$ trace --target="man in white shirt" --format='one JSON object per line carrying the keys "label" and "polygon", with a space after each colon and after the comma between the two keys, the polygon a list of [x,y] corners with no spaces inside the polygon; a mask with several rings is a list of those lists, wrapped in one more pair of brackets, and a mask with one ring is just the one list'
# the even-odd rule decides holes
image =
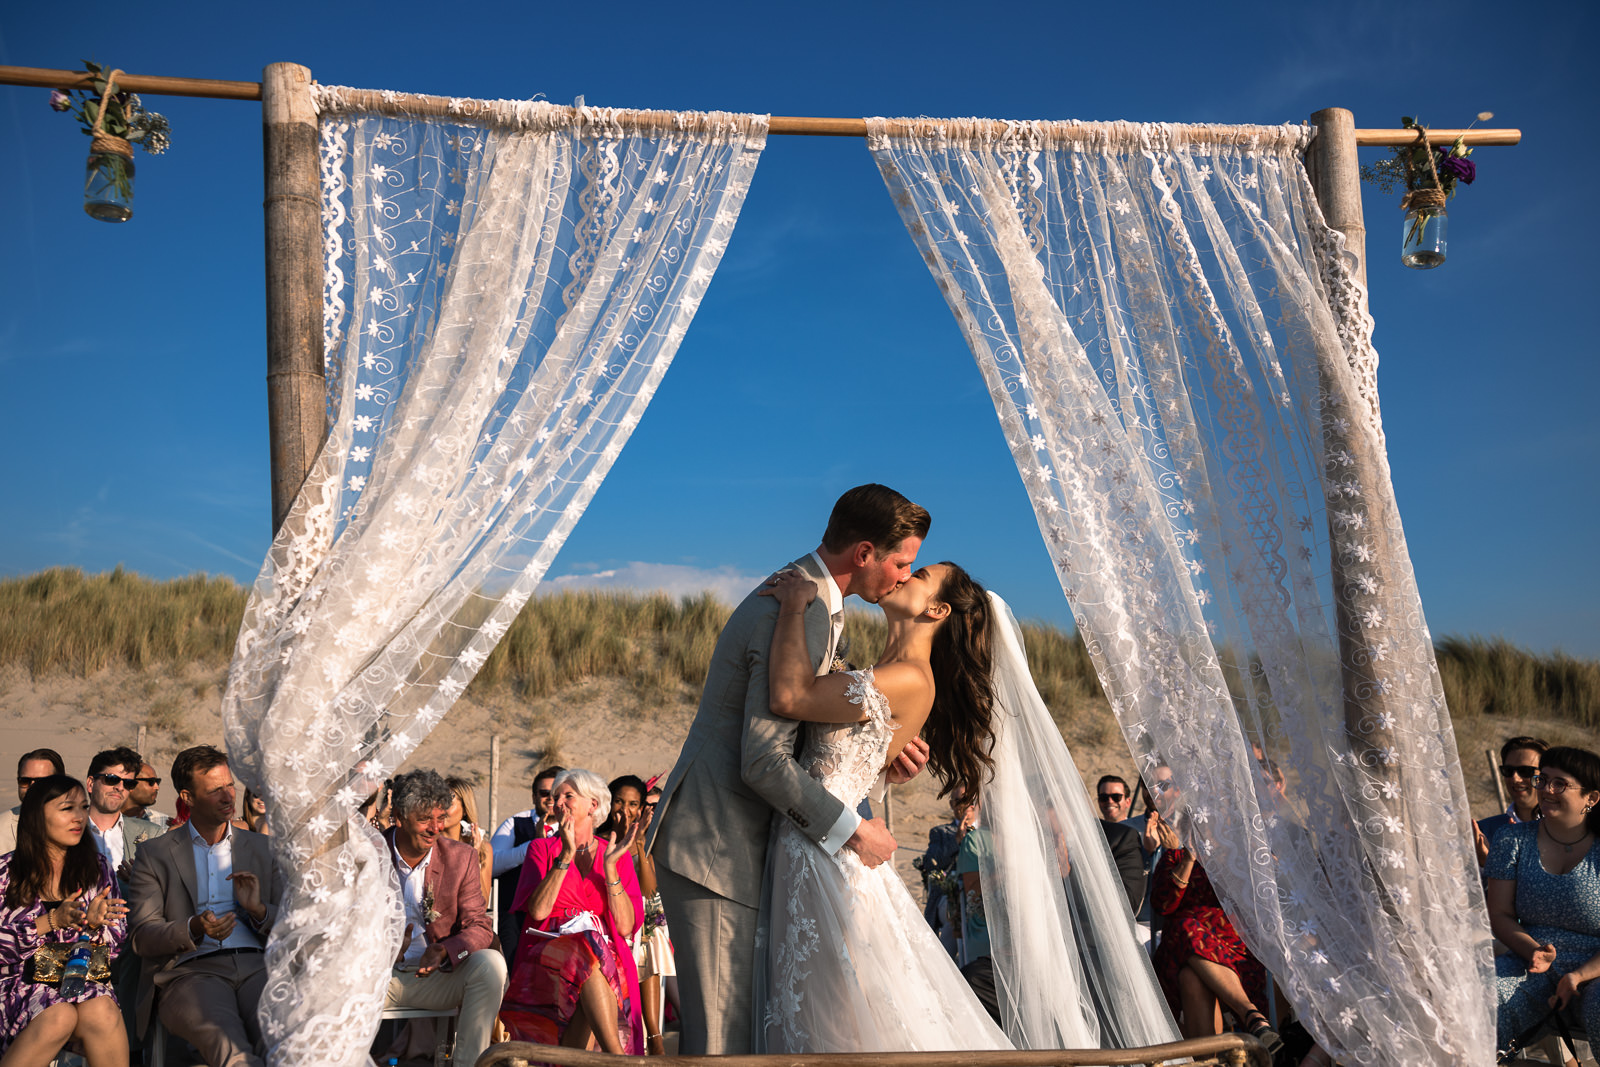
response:
{"label": "man in white shirt", "polygon": [[514,960],[519,932],[509,910],[530,841],[550,836],[557,832],[551,789],[555,779],[565,768],[551,765],[539,771],[531,784],[533,807],[513,815],[502,822],[492,835],[493,872],[498,884],[498,929],[503,951],[508,961]]}
{"label": "man in white shirt", "polygon": [[17,782],[19,801],[17,806],[0,812],[0,855],[13,851],[16,844],[16,829],[21,806],[20,802],[35,781],[53,775],[65,775],[64,763],[60,754],[49,748],[42,748],[25,753],[18,761]]}
{"label": "man in white shirt", "polygon": [[136,864],[128,890],[130,943],[144,962],[137,1006],[137,1031],[145,1033],[154,1010],[169,1032],[192,1043],[210,1067],[258,1067],[265,1061],[256,1010],[266,981],[263,947],[277,912],[282,885],[265,836],[232,827],[237,790],[224,752],[206,744],[182,751],[175,760],[170,777],[191,812],[188,823],[146,844]]}
{"label": "man in white shirt", "polygon": [[172,824],[172,816],[156,810],[154,806],[158,797],[161,780],[150,763],[143,763],[135,779],[136,784],[131,788],[124,803],[123,816],[146,820],[165,831]]}

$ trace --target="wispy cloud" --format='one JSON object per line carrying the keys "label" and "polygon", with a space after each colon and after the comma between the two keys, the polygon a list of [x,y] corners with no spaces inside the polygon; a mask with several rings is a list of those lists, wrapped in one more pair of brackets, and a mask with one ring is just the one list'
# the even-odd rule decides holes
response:
{"label": "wispy cloud", "polygon": [[615,567],[581,574],[571,574],[549,579],[542,586],[542,591],[551,592],[584,589],[623,590],[641,592],[662,592],[672,596],[696,595],[708,591],[727,604],[738,604],[766,575],[743,574],[733,567],[703,568],[689,565],[632,561]]}

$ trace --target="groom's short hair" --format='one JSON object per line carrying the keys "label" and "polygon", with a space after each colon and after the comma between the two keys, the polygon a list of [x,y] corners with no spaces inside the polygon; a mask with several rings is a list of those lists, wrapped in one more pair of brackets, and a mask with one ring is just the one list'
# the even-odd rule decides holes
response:
{"label": "groom's short hair", "polygon": [[908,537],[925,538],[931,525],[930,513],[894,490],[880,484],[872,483],[849,489],[837,500],[822,539],[822,546],[830,552],[841,552],[862,541],[872,542],[880,556],[894,550]]}

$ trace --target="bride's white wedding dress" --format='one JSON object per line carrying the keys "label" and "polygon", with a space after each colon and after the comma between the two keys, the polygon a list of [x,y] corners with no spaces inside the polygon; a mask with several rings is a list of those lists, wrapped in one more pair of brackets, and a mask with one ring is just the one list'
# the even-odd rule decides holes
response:
{"label": "bride's white wedding dress", "polygon": [[[830,857],[783,816],[773,818],[755,966],[753,1051],[788,1053],[1131,1047],[1180,1039],[1147,957],[1137,940],[1123,888],[1071,757],[1032,682],[1016,621],[1002,599],[991,594],[996,620],[994,774],[983,788],[980,824],[991,832],[991,851],[979,870],[1003,1031],[980,1005],[890,863],[868,870],[848,848]],[[863,723],[808,725],[799,762],[845,804],[855,809],[878,780],[893,733],[889,705],[868,671],[853,672],[848,694],[867,714]]]}
{"label": "bride's white wedding dress", "polygon": [[[929,1051],[1013,1047],[973,995],[959,971],[933,933],[890,862],[869,870],[849,848],[830,857],[786,818],[777,817],[769,846],[763,905],[763,938],[757,942],[755,1052]],[[853,672],[848,694],[868,715],[861,724],[809,724],[799,763],[853,810],[878,780],[893,732],[889,705],[868,671]]]}

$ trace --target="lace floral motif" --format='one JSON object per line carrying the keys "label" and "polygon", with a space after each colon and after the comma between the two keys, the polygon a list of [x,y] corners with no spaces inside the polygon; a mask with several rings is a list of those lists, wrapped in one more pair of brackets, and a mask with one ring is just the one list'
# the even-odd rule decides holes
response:
{"label": "lace floral motif", "polygon": [[[975,355],[1064,591],[1114,711],[1144,774],[1167,762],[1181,791],[1182,827],[1251,949],[1269,966],[1320,1044],[1341,1061],[1366,1064],[1488,1064],[1493,1046],[1494,1003],[1481,889],[1471,852],[1465,789],[1384,454],[1369,316],[1340,239],[1323,221],[1301,161],[1307,127],[1186,127],[1124,123],[902,124],[869,120],[869,141],[892,196]],[[1260,766],[1270,759],[1283,773],[1281,792]]]}
{"label": "lace floral motif", "polygon": [[865,670],[848,672],[853,680],[846,689],[846,697],[852,703],[862,707],[869,718],[859,723],[808,726],[799,761],[812,777],[822,782],[831,794],[853,808],[866,797],[882,771],[893,734],[891,711],[887,699],[875,685],[871,668]]}

